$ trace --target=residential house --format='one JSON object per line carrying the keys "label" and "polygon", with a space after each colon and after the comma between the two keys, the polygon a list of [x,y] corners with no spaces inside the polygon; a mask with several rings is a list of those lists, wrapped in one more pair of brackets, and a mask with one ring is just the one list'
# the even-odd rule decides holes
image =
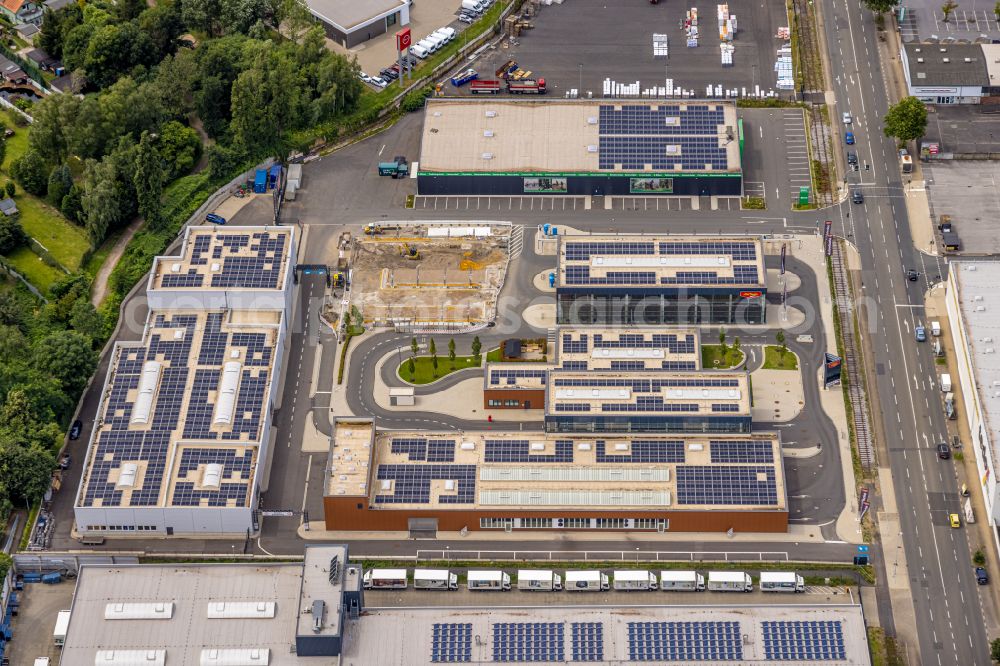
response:
{"label": "residential house", "polygon": [[0,0],[0,14],[3,14],[9,21],[15,25],[26,23],[38,24],[41,22],[43,11],[41,3],[31,0]]}

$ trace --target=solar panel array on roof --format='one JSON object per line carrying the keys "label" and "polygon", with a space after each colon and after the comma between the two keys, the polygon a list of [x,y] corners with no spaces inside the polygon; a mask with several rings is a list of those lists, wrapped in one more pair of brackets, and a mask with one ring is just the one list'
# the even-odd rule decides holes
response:
{"label": "solar panel array on roof", "polygon": [[455,452],[455,440],[416,438],[393,438],[390,442],[390,449],[392,453],[407,455],[410,462],[454,462]]}
{"label": "solar panel array on roof", "polygon": [[572,622],[571,627],[572,653],[572,661],[591,662],[603,661],[604,657],[603,642],[603,622]]}
{"label": "solar panel array on roof", "polygon": [[542,623],[496,623],[492,625],[493,629],[492,644],[493,660],[499,662],[563,662],[565,653],[564,622],[544,622]]}
{"label": "solar panel array on roof", "polygon": [[617,137],[599,136],[599,169],[648,169],[671,170],[679,168],[693,170],[725,170],[728,166],[728,156],[726,147],[720,144],[719,137],[679,136],[664,137]]}
{"label": "solar panel array on roof", "polygon": [[665,402],[661,396],[638,396],[635,403],[601,403],[601,411],[606,412],[661,412],[684,413],[695,413],[700,411],[698,403],[685,403]]}
{"label": "solar panel array on roof", "polygon": [[605,388],[627,388],[636,393],[658,393],[664,388],[720,388],[725,387],[738,388],[740,383],[738,379],[718,378],[675,378],[651,379],[574,377],[570,378],[557,377],[554,381],[554,385],[558,387]]}
{"label": "solar panel array on roof", "polygon": [[710,450],[711,462],[716,463],[774,463],[774,458],[773,444],[769,441],[749,440],[733,441],[729,440],[719,441],[714,440],[710,442]]}
{"label": "solar panel array on roof", "polygon": [[648,336],[644,334],[638,334],[620,333],[616,340],[605,340],[603,334],[594,334],[593,347],[598,348],[618,349],[625,348],[661,348],[666,349],[675,354],[693,354],[695,350],[695,336],[691,333],[682,337],[676,334],[652,334]]}
{"label": "solar panel array on roof", "polygon": [[497,440],[485,439],[484,462],[493,463],[523,462],[536,463],[556,463],[573,462],[573,441],[557,440],[555,444],[555,454],[532,454],[529,440]]}
{"label": "solar panel array on roof", "polygon": [[518,379],[539,379],[539,385],[544,385],[546,379],[548,374],[548,370],[530,369],[491,369],[489,383],[492,385],[498,385],[502,384],[511,385],[515,385]]}
{"label": "solar panel array on roof", "polygon": [[431,663],[453,663],[470,662],[472,658],[472,623],[435,623],[433,626]]}
{"label": "solar panel array on roof", "polygon": [[662,105],[654,109],[649,105],[624,105],[618,110],[612,105],[600,105],[599,120],[600,134],[605,135],[635,135],[716,134],[725,122],[725,114],[722,108],[713,109],[706,105]]}
{"label": "solar panel array on roof", "polygon": [[223,507],[228,505],[229,500],[235,500],[235,506],[245,506],[252,473],[254,455],[251,450],[239,452],[232,449],[202,448],[185,448],[181,455],[178,477],[183,477],[190,472],[208,464],[223,464],[222,481],[217,489],[197,489],[195,482],[179,481],[175,483],[171,505],[176,506],[202,506]]}
{"label": "solar panel array on roof", "polygon": [[605,441],[597,441],[595,446],[596,462],[601,463],[685,463],[685,445],[683,441],[637,440],[632,440],[629,444],[629,451],[625,453],[607,453]]}
{"label": "solar panel array on roof", "polygon": [[658,249],[660,254],[671,255],[730,255],[734,261],[748,261],[756,259],[756,246],[754,242],[740,241],[661,241]]}
{"label": "solar panel array on roof", "polygon": [[773,466],[695,466],[679,466],[675,469],[678,504],[710,505],[777,505],[778,501],[775,470]]}
{"label": "solar panel array on roof", "polygon": [[768,660],[787,661],[846,660],[846,652],[841,621],[763,621],[762,625],[765,656]]}
{"label": "solar panel array on roof", "polygon": [[740,633],[740,623],[736,621],[696,621],[692,622],[628,622],[629,658],[633,661],[694,661],[743,660],[742,639]]}
{"label": "solar panel array on roof", "polygon": [[437,500],[443,504],[472,504],[475,500],[476,465],[420,464],[384,464],[378,466],[376,478],[380,481],[388,480],[393,482],[393,494],[376,494],[375,503],[386,504],[398,504],[403,503],[426,504],[430,502],[431,482],[437,480],[454,481],[456,494],[441,494]]}
{"label": "solar panel array on roof", "polygon": [[247,246],[252,255],[219,253],[218,259],[222,262],[221,271],[212,275],[211,284],[212,288],[238,288],[245,289],[278,287],[282,276],[283,256],[286,238],[284,234],[265,232],[255,232],[250,236],[243,234],[216,234],[223,247],[231,253],[236,252]]}
{"label": "solar panel array on roof", "polygon": [[566,260],[587,260],[593,255],[654,255],[656,247],[653,241],[636,241],[632,242],[626,241],[619,242],[615,241],[590,241],[588,242],[566,242],[564,251]]}
{"label": "solar panel array on roof", "polygon": [[163,275],[161,282],[162,287],[177,287],[190,288],[201,287],[204,282],[204,276],[198,272],[197,268],[191,268],[183,273],[171,273]]}

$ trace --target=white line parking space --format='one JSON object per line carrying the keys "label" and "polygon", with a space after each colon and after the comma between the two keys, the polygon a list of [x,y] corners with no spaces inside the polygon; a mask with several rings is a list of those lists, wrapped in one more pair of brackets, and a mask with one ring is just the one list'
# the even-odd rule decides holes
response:
{"label": "white line parking space", "polygon": [[503,211],[584,211],[586,197],[566,196],[423,196],[419,195],[414,197],[414,208],[422,210],[454,210]]}
{"label": "white line parking space", "polygon": [[783,112],[783,141],[785,145],[789,176],[788,194],[793,200],[798,197],[800,188],[811,186],[811,171],[804,120],[800,110]]}
{"label": "white line parking space", "polygon": [[744,186],[744,196],[751,197],[766,198],[766,189],[764,181],[744,181],[743,188]]}
{"label": "white line parking space", "polygon": [[633,211],[686,211],[694,209],[690,197],[655,196],[637,197],[612,197],[612,210]]}

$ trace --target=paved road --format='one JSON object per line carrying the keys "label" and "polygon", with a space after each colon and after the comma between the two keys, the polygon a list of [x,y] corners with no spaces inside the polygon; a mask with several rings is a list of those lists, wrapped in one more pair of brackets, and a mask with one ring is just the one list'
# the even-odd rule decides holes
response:
{"label": "paved road", "polygon": [[954,463],[937,460],[933,446],[949,439],[936,384],[935,364],[929,345],[915,343],[912,326],[923,317],[925,279],[910,283],[904,276],[904,267],[917,267],[924,276],[944,275],[944,267],[935,259],[918,254],[911,239],[894,142],[884,136],[880,120],[888,110],[887,85],[878,56],[877,35],[872,14],[855,0],[824,0],[826,38],[830,54],[828,62],[835,63],[835,92],[839,102],[830,115],[838,119],[845,110],[855,115],[854,130],[860,162],[871,164],[871,171],[862,170],[850,177],[865,192],[865,205],[841,205],[839,222],[861,251],[865,294],[875,302],[869,309],[875,322],[866,333],[876,360],[876,388],[882,411],[880,415],[889,444],[889,459],[880,462],[891,467],[915,609],[922,664],[990,664],[983,614],[983,596],[975,583],[965,530],[949,528],[946,514],[960,510]]}

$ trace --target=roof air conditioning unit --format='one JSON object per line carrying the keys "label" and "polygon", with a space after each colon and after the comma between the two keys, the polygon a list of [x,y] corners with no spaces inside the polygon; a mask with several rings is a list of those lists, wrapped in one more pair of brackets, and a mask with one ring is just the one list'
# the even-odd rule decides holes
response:
{"label": "roof air conditioning unit", "polygon": [[944,63],[950,63],[950,58],[945,57],[945,58],[942,59],[943,64]]}
{"label": "roof air conditioning unit", "polygon": [[596,145],[591,144],[587,146],[587,151],[591,153],[597,153],[599,149],[597,145]]}
{"label": "roof air conditioning unit", "polygon": [[494,132],[491,130],[484,130],[483,134],[484,136],[485,137],[490,138],[494,136]]}
{"label": "roof air conditioning unit", "polygon": [[598,122],[598,118],[596,117],[591,116],[587,118],[587,123],[591,125],[596,125]]}
{"label": "roof air conditioning unit", "polygon": [[493,153],[488,152],[484,152],[483,154],[482,152],[482,159],[486,160],[490,160],[493,159]]}
{"label": "roof air conditioning unit", "polygon": [[497,112],[494,110],[487,110],[484,115],[488,118],[493,118],[497,116]]}
{"label": "roof air conditioning unit", "polygon": [[924,63],[924,58],[920,57],[918,57],[917,60],[918,63]]}

